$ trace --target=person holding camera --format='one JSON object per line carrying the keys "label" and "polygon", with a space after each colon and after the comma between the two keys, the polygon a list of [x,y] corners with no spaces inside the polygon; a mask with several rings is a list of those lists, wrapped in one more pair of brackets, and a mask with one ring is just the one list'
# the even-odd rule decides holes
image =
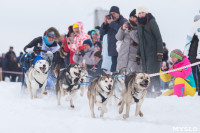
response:
{"label": "person holding camera", "polygon": [[[159,28],[157,24],[155,19],[151,13],[149,13],[147,8],[143,6],[136,8],[136,10],[138,18],[138,27],[139,45],[136,58],[136,61],[139,65],[140,63],[140,59],[142,62],[142,71],[147,73],[150,74],[154,73],[158,73],[161,66],[162,59],[163,55],[163,43]],[[160,80],[158,76],[156,77],[152,77],[151,80],[151,84],[148,90],[147,96],[150,97],[155,97],[161,94],[160,87]],[[153,90],[152,88],[154,87],[155,92],[151,91]]]}
{"label": "person holding camera", "polygon": [[117,33],[119,29],[127,20],[128,19],[126,19],[121,15],[120,14],[119,8],[116,6],[112,6],[109,12],[110,14],[105,16],[104,18],[104,22],[101,26],[100,31],[100,33],[103,37],[106,33],[107,34],[108,44],[108,55],[112,57],[112,59],[111,72],[115,72],[116,71],[117,61],[118,54],[116,50],[116,46],[117,38],[116,40],[115,36]]}
{"label": "person holding camera", "polygon": [[119,50],[118,54],[117,65],[117,71],[125,67],[135,72],[141,72],[142,69],[141,64],[137,64],[134,59],[136,58],[137,51],[139,43],[137,31],[137,22],[136,9],[135,9],[130,13],[129,22],[124,23],[122,27],[121,25],[121,28],[119,28],[118,32],[115,37],[118,41],[122,41],[122,43]]}

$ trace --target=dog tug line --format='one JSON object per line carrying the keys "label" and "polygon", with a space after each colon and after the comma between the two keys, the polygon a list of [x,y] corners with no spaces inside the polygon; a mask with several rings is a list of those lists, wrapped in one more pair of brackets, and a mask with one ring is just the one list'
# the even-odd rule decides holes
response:
{"label": "dog tug line", "polygon": [[[148,75],[151,77],[159,76],[163,74],[165,74],[176,71],[190,67],[195,66],[200,64],[200,62],[198,62],[188,65],[178,68],[168,71],[158,73],[150,74]],[[1,73],[5,73],[18,74],[24,74],[21,72],[7,71],[0,71]],[[120,77],[115,76],[114,78],[123,78],[123,76],[118,76]],[[94,77],[85,76],[88,78],[92,79]],[[87,85],[89,82],[86,82]]]}

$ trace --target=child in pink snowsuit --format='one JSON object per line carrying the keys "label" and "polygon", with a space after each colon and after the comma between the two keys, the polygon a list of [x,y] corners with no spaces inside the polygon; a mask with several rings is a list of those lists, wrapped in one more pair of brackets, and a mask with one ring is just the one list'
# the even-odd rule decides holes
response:
{"label": "child in pink snowsuit", "polygon": [[[194,78],[192,72],[192,68],[190,67],[183,69],[177,71],[171,72],[167,74],[160,75],[161,79],[165,82],[167,82],[171,80],[173,78],[175,78],[174,85],[174,89],[172,89],[162,94],[161,96],[165,96],[176,95],[179,97],[188,96],[186,95],[194,96],[196,92],[196,88]],[[183,54],[179,49],[174,49],[170,54],[171,60],[172,58],[173,66],[168,70],[170,70],[182,67],[191,64],[188,58],[185,56]],[[161,69],[161,73],[162,72],[166,70],[166,67],[163,66]]]}

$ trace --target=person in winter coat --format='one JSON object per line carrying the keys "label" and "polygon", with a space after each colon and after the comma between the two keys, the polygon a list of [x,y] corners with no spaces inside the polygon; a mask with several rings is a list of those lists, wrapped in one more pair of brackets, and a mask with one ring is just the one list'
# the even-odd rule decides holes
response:
{"label": "person in winter coat", "polygon": [[111,56],[108,55],[108,46],[107,35],[104,35],[103,38],[103,42],[102,55],[101,53],[102,57],[102,68],[108,71],[111,71],[111,67],[112,63]]}
{"label": "person in winter coat", "polygon": [[83,41],[87,39],[90,39],[89,35],[84,32],[83,29],[83,23],[79,21],[80,22],[76,22],[73,26],[73,30],[75,34],[74,41],[73,40],[73,45],[70,45],[70,50],[74,51],[75,52],[78,47],[83,45]]}
{"label": "person in winter coat", "polygon": [[[168,50],[166,46],[166,44],[167,43],[163,42],[163,55],[162,62],[162,66],[167,66],[165,67],[169,68],[168,57]],[[161,83],[161,88],[164,89],[168,89],[169,85],[169,82],[165,82],[161,80],[160,79]]]}
{"label": "person in winter coat", "polygon": [[[5,57],[7,61],[7,66],[6,64],[7,68],[7,71],[16,71],[17,67],[15,64],[16,64],[16,59],[15,61],[16,55],[14,51],[13,52],[13,48],[12,45],[9,49],[9,51],[7,52]],[[11,75],[11,81],[14,82],[15,82],[16,76],[16,74],[10,74],[8,73],[6,74],[9,78]]]}
{"label": "person in winter coat", "polygon": [[66,63],[66,67],[67,66],[70,64],[74,63],[73,59],[74,51],[73,52],[70,48],[70,44],[71,46],[73,44],[75,35],[73,29],[73,25],[70,25],[68,28],[68,33],[64,38],[62,42],[64,45],[64,50],[68,53],[65,60]]}
{"label": "person in winter coat", "polygon": [[[96,51],[96,50],[93,45],[90,39],[85,39],[87,40],[83,41],[83,46],[80,46],[77,50],[73,57],[74,62],[79,64],[80,65],[84,67],[87,67],[89,69],[93,67],[94,63],[94,54]],[[85,66],[86,65],[88,66]]]}
{"label": "person in winter coat", "polygon": [[95,77],[101,74],[104,74],[104,72],[102,68],[101,69],[102,62],[102,58],[101,53],[102,52],[98,51],[96,53],[95,51],[94,58],[94,65],[92,69],[89,69],[87,70],[89,75],[93,77]]}
{"label": "person in winter coat", "polygon": [[[196,15],[194,18],[194,22],[192,27],[190,31],[187,35],[186,45],[184,51],[184,55],[186,55],[189,59],[191,63],[199,62],[200,60],[200,40],[199,42],[200,36],[200,15]],[[196,66],[193,66],[192,69],[196,85],[198,93],[199,96],[200,94],[200,65]]]}
{"label": "person in winter coat", "polygon": [[[148,9],[145,7],[141,6],[136,9],[137,14],[138,18],[138,31],[139,41],[139,45],[136,58],[137,63],[140,64],[140,58],[142,62],[142,71],[147,73],[150,74],[159,72],[161,65],[163,53],[163,43],[159,28],[154,18],[151,13],[148,13]],[[160,80],[158,76],[156,77],[151,78],[151,84],[149,88],[148,89],[147,97],[151,97],[151,96],[155,97],[159,95],[160,95],[161,91],[160,90]],[[152,92],[152,89],[154,86],[155,92]]]}
{"label": "person in winter coat", "polygon": [[[7,65],[7,63],[6,54],[4,53],[2,54],[1,63],[2,71],[7,71],[8,66],[7,68],[8,63]],[[5,77],[7,76],[7,73],[2,72],[2,80],[5,81]]]}
{"label": "person in winter coat", "polygon": [[136,56],[139,43],[137,31],[137,24],[136,9],[134,9],[130,14],[130,16],[129,23],[125,23],[121,28],[119,28],[118,32],[115,37],[118,41],[122,41],[122,43],[118,53],[117,66],[117,71],[125,67],[132,71],[137,72],[141,72],[142,70],[141,64],[137,64],[135,61]]}
{"label": "person in winter coat", "polygon": [[92,43],[95,44],[98,42],[102,42],[100,40],[100,31],[97,29],[92,30],[90,32],[90,36],[92,40]]}
{"label": "person in winter coat", "polygon": [[106,33],[107,34],[108,44],[108,55],[111,56],[112,60],[112,62],[111,71],[114,72],[116,71],[117,61],[118,54],[116,50],[116,44],[117,40],[116,40],[115,36],[117,33],[119,29],[127,20],[121,15],[120,14],[119,8],[116,6],[112,6],[109,12],[110,14],[105,16],[104,21],[105,22],[101,25],[100,32],[100,33],[103,37]]}
{"label": "person in winter coat", "polygon": [[[51,51],[54,55],[60,47],[58,43],[56,42],[60,39],[60,35],[57,29],[53,27],[51,27],[47,30],[46,30],[43,37],[41,36],[34,39],[27,45],[24,47],[24,51],[30,53],[34,53],[38,56],[44,57],[43,56],[46,54],[43,52],[40,51],[42,50],[47,51]],[[39,58],[35,58],[34,63],[36,62]]]}
{"label": "person in winter coat", "polygon": [[[161,96],[167,96],[176,95],[179,97],[188,96],[186,95],[194,96],[196,92],[196,88],[194,78],[192,72],[192,68],[190,67],[187,68],[165,74],[160,75],[161,79],[165,82],[167,82],[171,80],[173,78],[175,78],[174,85],[174,89],[172,89],[168,91],[163,93]],[[170,54],[171,59],[173,63],[173,66],[168,70],[171,70],[185,66],[191,64],[188,58],[185,56],[183,54],[179,49],[174,49]],[[162,72],[167,70],[167,68],[166,67],[162,67],[160,71]]]}

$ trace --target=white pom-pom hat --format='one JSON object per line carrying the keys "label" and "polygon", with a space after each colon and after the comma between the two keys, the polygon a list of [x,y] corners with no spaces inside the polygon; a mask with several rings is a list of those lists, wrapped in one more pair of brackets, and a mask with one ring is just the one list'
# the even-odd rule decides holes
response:
{"label": "white pom-pom hat", "polygon": [[136,11],[136,12],[137,17],[139,13],[143,12],[148,13],[148,9],[144,6],[141,6],[137,8]]}

